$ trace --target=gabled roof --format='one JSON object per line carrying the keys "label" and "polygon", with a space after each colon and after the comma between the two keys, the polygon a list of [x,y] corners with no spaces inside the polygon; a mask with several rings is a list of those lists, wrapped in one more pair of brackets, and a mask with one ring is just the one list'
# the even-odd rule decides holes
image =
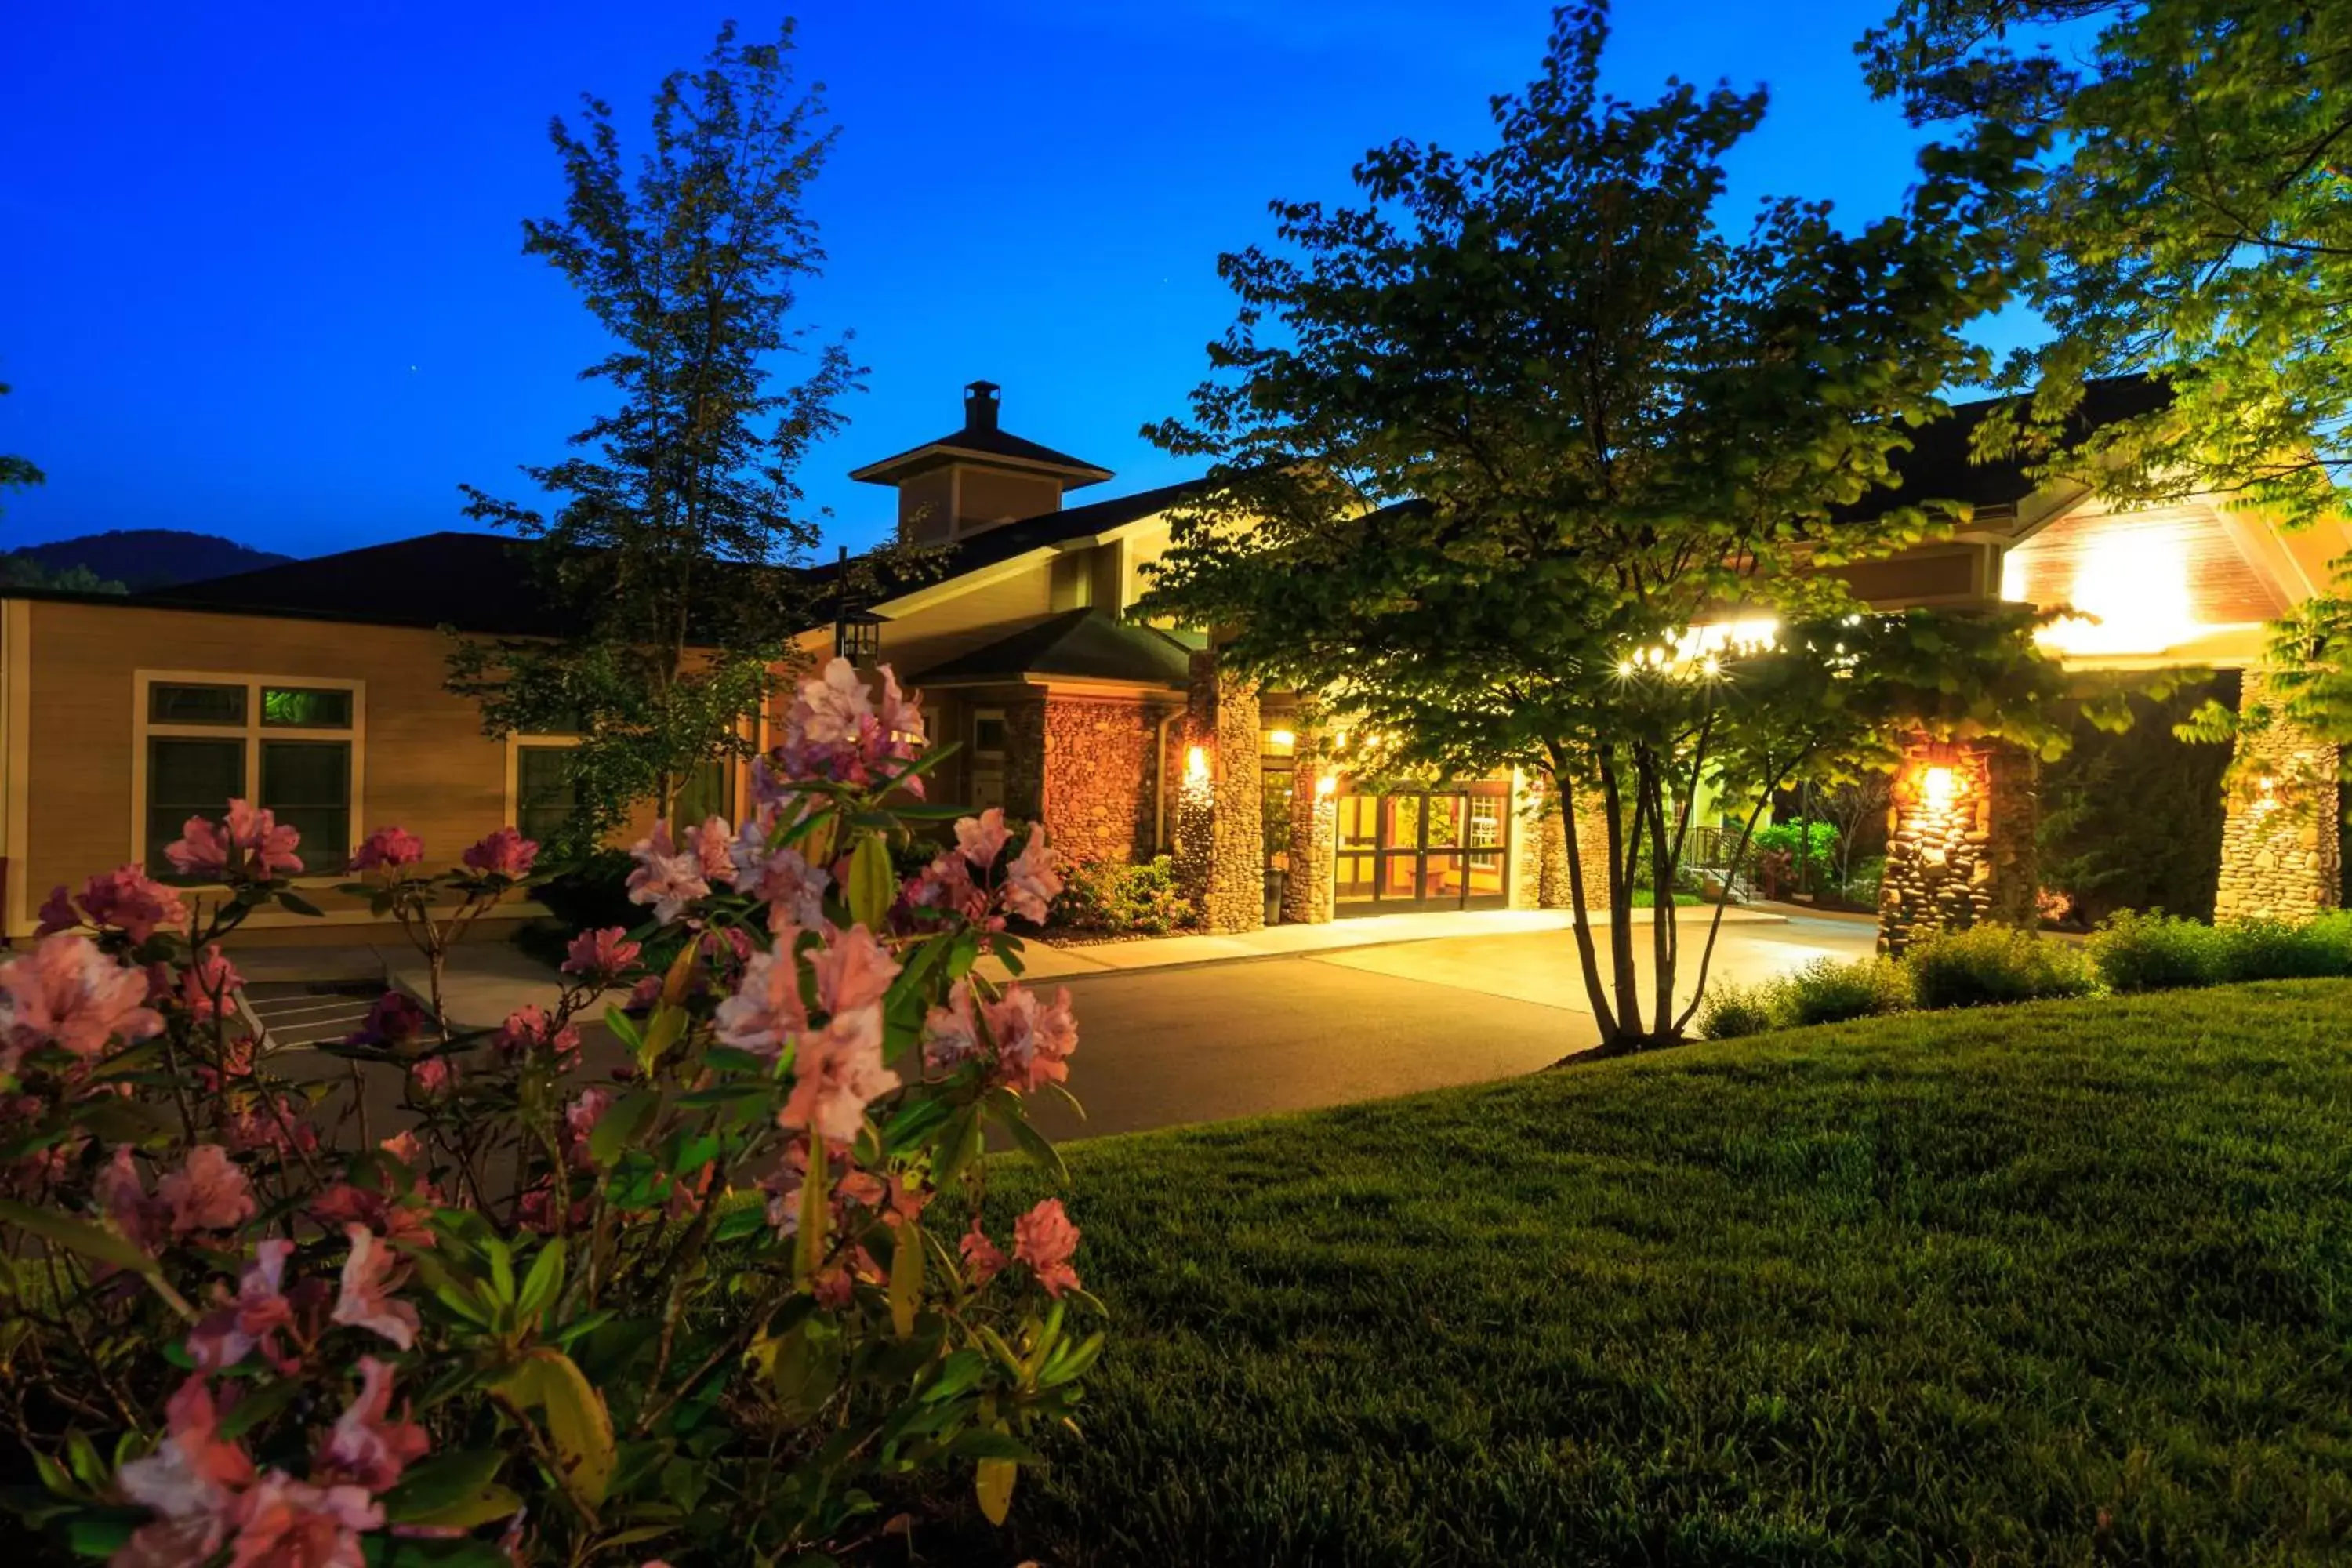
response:
{"label": "gabled roof", "polygon": [[999,429],[965,427],[906,451],[850,471],[851,479],[891,485],[929,469],[959,462],[1033,471],[1061,479],[1066,490],[1111,479],[1112,471]]}
{"label": "gabled roof", "polygon": [[1173,637],[1150,628],[1124,623],[1100,608],[1086,607],[1056,614],[908,678],[917,688],[1042,679],[1090,679],[1183,689],[1190,679],[1190,649]]}
{"label": "gabled roof", "polygon": [[564,619],[549,603],[532,572],[524,545],[498,535],[446,531],[139,594],[131,602],[148,605],[300,615],[374,624],[435,626],[446,625],[472,633],[532,636],[558,634],[566,628]]}
{"label": "gabled roof", "polygon": [[[1971,460],[1975,433],[1993,412],[2016,401],[2014,397],[1993,397],[1955,405],[1948,416],[1912,431],[1912,447],[1893,457],[1896,485],[1878,489],[1832,513],[1836,521],[1860,521],[1877,516],[1892,504],[1936,500],[1964,501],[1979,509],[2019,505],[2041,488],[2027,474],[2028,458],[2019,455],[1983,464]],[[2085,384],[2084,397],[2066,425],[2067,435],[2078,439],[2101,427],[2159,410],[2170,403],[2171,393],[2161,382],[2141,374],[2092,380]]]}

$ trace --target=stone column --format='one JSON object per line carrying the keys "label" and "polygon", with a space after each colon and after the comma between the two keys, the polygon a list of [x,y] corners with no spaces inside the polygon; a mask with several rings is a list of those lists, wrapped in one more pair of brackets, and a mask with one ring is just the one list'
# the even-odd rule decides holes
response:
{"label": "stone column", "polygon": [[1880,947],[1896,954],[1914,938],[1939,929],[1964,929],[1984,921],[2032,929],[2038,924],[2038,765],[2032,753],[2001,742],[1937,742],[1922,739],[1908,748],[1892,785],[1886,868],[1881,891]]}
{"label": "stone column", "polygon": [[[2265,724],[2238,736],[2226,803],[2215,919],[2305,920],[2342,901],[2342,847],[2338,779],[2339,750],[2307,728],[2273,714]],[[2242,715],[2270,706],[2270,684],[2258,670],[2246,671],[2239,701]]]}
{"label": "stone column", "polygon": [[1205,929],[1218,933],[1261,929],[1264,920],[1264,806],[1259,759],[1259,710],[1255,688],[1219,669],[1213,650],[1192,655],[1185,763],[1177,779],[1177,870],[1179,886],[1194,903]]}
{"label": "stone column", "polygon": [[1281,914],[1284,923],[1326,923],[1333,919],[1336,824],[1336,777],[1326,756],[1322,727],[1303,703],[1296,726],[1287,874],[1283,886]]}

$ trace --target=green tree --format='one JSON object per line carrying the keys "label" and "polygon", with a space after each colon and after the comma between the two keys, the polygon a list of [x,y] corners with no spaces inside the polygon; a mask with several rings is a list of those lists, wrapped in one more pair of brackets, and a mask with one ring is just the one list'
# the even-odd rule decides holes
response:
{"label": "green tree", "polygon": [[[1862,45],[1869,81],[1881,97],[1899,98],[1914,122],[1953,127],[1958,145],[2032,146],[2038,182],[2009,206],[2004,222],[2026,297],[2054,329],[2049,341],[2017,353],[2005,371],[2011,384],[2037,388],[2014,418],[1987,425],[1988,451],[2021,446],[2050,470],[2083,479],[2120,502],[2159,501],[2215,490],[2269,506],[2294,523],[2340,511],[2352,455],[2352,380],[2342,374],[2347,319],[2352,317],[2352,7],[2298,0],[1908,0]],[[2170,387],[2170,405],[2083,436],[2066,425],[2087,374],[2152,373]]]}
{"label": "green tree", "polygon": [[[666,77],[653,100],[649,150],[631,173],[609,105],[587,96],[577,127],[558,117],[550,131],[570,188],[563,216],[524,223],[524,253],[543,258],[572,282],[614,346],[581,374],[614,390],[618,404],[571,439],[575,455],[522,471],[557,501],[548,511],[466,487],[468,515],[528,539],[541,579],[577,629],[559,639],[461,643],[451,658],[451,689],[478,700],[490,734],[576,730],[585,737],[571,758],[577,810],[570,848],[584,848],[647,799],[667,816],[703,762],[751,751],[747,724],[769,694],[789,634],[821,613],[792,566],[815,545],[821,514],[806,511],[793,471],[810,447],[843,423],[835,404],[861,377],[844,339],[824,340],[793,318],[799,288],[824,260],[804,199],[835,141],[818,92],[797,90],[791,68],[793,31],[788,22],[773,44],[740,45],[729,23],[701,68]],[[773,364],[787,353],[811,356],[806,378],[779,385]]]}
{"label": "green tree", "polygon": [[[1542,76],[1493,105],[1499,144],[1466,156],[1405,141],[1370,153],[1354,173],[1363,205],[1276,205],[1279,244],[1220,258],[1242,305],[1190,413],[1148,432],[1172,453],[1212,459],[1211,499],[1188,510],[1143,610],[1216,628],[1225,658],[1263,679],[1328,693],[1402,763],[1459,773],[1517,763],[1555,777],[1565,811],[1598,813],[1607,827],[1607,864],[1570,854],[1575,940],[1587,994],[1608,1046],[1624,1050],[1678,1039],[1694,1009],[1675,998],[1681,939],[1671,897],[1702,778],[1720,775],[1754,815],[1773,790],[1803,779],[1832,784],[1893,763],[1906,726],[2053,742],[2056,668],[2032,649],[2025,614],[1864,616],[1836,576],[1802,569],[1895,552],[1958,512],[1929,496],[1857,505],[1886,482],[1911,426],[1944,412],[1937,390],[1985,368],[1962,328],[2002,298],[2001,276],[1971,249],[2001,161],[1987,150],[1930,164],[1905,215],[1843,231],[1822,205],[1769,200],[1743,237],[1718,225],[1723,155],[1762,119],[1765,95],[1675,85],[1649,105],[1602,97],[1597,85],[1606,15],[1597,4],[1558,11]],[[1637,887],[1658,906],[1646,930],[1630,919]],[[1693,630],[1706,623],[1748,626],[1728,638]]]}
{"label": "green tree", "polygon": [[[0,493],[9,489],[28,488],[45,483],[46,474],[29,459],[20,456],[0,453]],[[12,389],[8,384],[0,382],[0,397],[8,395]]]}

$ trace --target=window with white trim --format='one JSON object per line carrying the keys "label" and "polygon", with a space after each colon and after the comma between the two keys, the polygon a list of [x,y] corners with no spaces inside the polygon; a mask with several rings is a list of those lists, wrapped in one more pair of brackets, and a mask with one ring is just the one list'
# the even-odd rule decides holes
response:
{"label": "window with white trim", "polygon": [[247,798],[300,833],[299,853],[310,875],[338,875],[351,853],[359,803],[361,716],[364,684],[357,681],[175,672],[142,672],[138,678],[134,807],[138,853],[153,875],[173,873],[164,847],[183,836],[189,816],[221,818],[231,798]]}

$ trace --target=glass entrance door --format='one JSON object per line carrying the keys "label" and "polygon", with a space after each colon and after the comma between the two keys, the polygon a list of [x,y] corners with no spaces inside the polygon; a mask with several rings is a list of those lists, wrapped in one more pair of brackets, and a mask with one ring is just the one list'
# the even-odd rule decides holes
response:
{"label": "glass entrance door", "polygon": [[1485,782],[1385,795],[1345,794],[1339,798],[1336,839],[1336,913],[1344,916],[1432,910],[1504,907],[1507,902],[1506,862],[1508,847],[1507,784],[1502,781]]}

